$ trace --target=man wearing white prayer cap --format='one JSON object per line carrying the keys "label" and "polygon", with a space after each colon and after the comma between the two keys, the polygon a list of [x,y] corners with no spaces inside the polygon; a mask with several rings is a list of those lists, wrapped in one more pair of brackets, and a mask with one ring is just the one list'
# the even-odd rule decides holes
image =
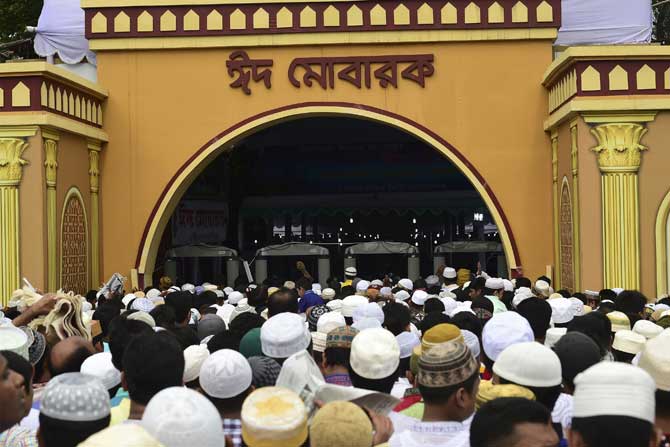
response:
{"label": "man wearing white prayer cap", "polygon": [[81,373],[91,375],[101,380],[101,381],[108,391],[111,399],[115,396],[121,384],[121,372],[115,368],[112,362],[112,355],[108,352],[101,352],[86,358],[82,364],[80,370]]}
{"label": "man wearing white prayer cap", "polygon": [[443,271],[442,275],[444,279],[444,286],[443,290],[451,292],[459,288],[457,281],[457,271],[452,267],[446,267]]}
{"label": "man wearing white prayer cap", "polygon": [[296,353],[308,348],[311,340],[311,334],[306,326],[302,317],[297,314],[286,312],[272,316],[261,326],[261,347],[263,354],[278,361],[281,365],[285,359]]}
{"label": "man wearing white prayer cap", "polygon": [[352,283],[354,279],[357,275],[357,269],[354,267],[347,267],[344,272],[345,280],[345,281],[341,283],[341,288],[347,287],[348,286],[352,286]]}
{"label": "man wearing white prayer cap", "polygon": [[388,299],[394,298],[391,287],[382,287],[380,290],[380,294],[379,294],[381,298]]}
{"label": "man wearing white prayer cap", "polygon": [[575,379],[574,403],[572,425],[568,435],[569,447],[592,447],[597,446],[620,447],[649,447],[658,445],[654,431],[655,411],[655,397],[656,385],[652,377],[641,368],[618,362],[600,362],[578,375]]}
{"label": "man wearing white prayer cap", "polygon": [[407,292],[409,291],[403,289],[399,291],[394,294],[394,299],[397,301],[405,302],[409,299],[411,295]]}
{"label": "man wearing white prayer cap", "polygon": [[223,421],[224,434],[232,437],[234,446],[238,447],[242,445],[240,415],[243,403],[247,396],[253,391],[252,380],[252,369],[246,358],[238,352],[228,349],[222,349],[211,354],[202,365],[200,373],[200,382],[202,390],[217,409]]}
{"label": "man wearing white prayer cap", "polygon": [[181,291],[185,291],[189,292],[193,294],[195,293],[195,287],[194,285],[189,283],[182,284]]}
{"label": "man wearing white prayer cap", "polygon": [[638,366],[650,374],[656,384],[656,427],[661,430],[662,434],[661,439],[658,445],[665,447],[666,443],[670,442],[670,339],[667,332],[648,340],[638,362]]}
{"label": "man wearing white prayer cap", "polygon": [[317,321],[317,332],[327,335],[330,331],[339,327],[347,326],[344,317],[338,312],[327,312],[319,317]]}
{"label": "man wearing white prayer cap", "polygon": [[512,301],[512,304],[514,308],[518,308],[519,304],[526,299],[534,297],[533,293],[532,292],[529,288],[525,287],[520,287],[515,291],[515,295]]}
{"label": "man wearing white prayer cap", "polygon": [[360,280],[356,285],[356,295],[365,296],[367,296],[367,291],[370,286],[369,282],[365,280]]}
{"label": "man wearing white prayer cap", "polygon": [[344,300],[338,299],[332,299],[326,303],[326,306],[330,309],[331,313],[336,312],[341,314],[342,308],[342,301]]}
{"label": "man wearing white prayer cap", "polygon": [[94,376],[78,373],[64,373],[50,379],[42,393],[39,420],[40,424],[37,435],[40,447],[64,447],[75,446],[93,434],[107,427],[110,421],[110,404],[108,391],[100,380]]}
{"label": "man wearing white prayer cap", "polygon": [[553,290],[548,282],[543,280],[537,280],[534,286],[534,290],[536,294],[540,297],[548,298],[553,292]]}
{"label": "man wearing white prayer cap", "polygon": [[209,356],[209,352],[206,345],[192,345],[187,347],[184,351],[184,368],[183,381],[186,386],[193,389],[200,387],[199,379],[201,366]]}
{"label": "man wearing white prayer cap", "polygon": [[406,278],[403,278],[398,282],[397,287],[401,288],[409,292],[412,292],[414,287],[413,283],[410,279]]}
{"label": "man wearing white prayer cap", "polygon": [[351,295],[346,297],[342,301],[342,305],[341,312],[348,324],[353,324],[353,314],[354,310],[360,306],[364,305],[368,303],[368,298],[358,295]]}
{"label": "man wearing white prayer cap", "polygon": [[485,282],[484,296],[492,302],[494,307],[494,314],[507,311],[507,307],[505,305],[502,301],[502,299],[504,292],[504,281],[500,278],[488,278]]}
{"label": "man wearing white prayer cap", "polygon": [[562,297],[558,298],[547,300],[552,309],[552,320],[555,326],[560,327],[567,327],[567,325],[574,317],[574,309],[572,304],[569,299]]}
{"label": "man wearing white prayer cap", "polygon": [[631,363],[634,357],[643,350],[647,339],[645,337],[630,330],[620,330],[615,333],[614,340],[612,344],[612,354],[615,360],[620,362]]}
{"label": "man wearing white prayer cap", "polygon": [[232,305],[234,306],[238,304],[240,300],[244,299],[244,295],[240,292],[236,291],[233,291],[232,293],[228,295],[228,298],[227,303]]}
{"label": "man wearing white prayer cap", "polygon": [[660,326],[650,321],[646,320],[638,320],[633,327],[633,331],[639,334],[644,336],[648,340],[656,337],[663,332],[663,327]]}
{"label": "man wearing white prayer cap", "polygon": [[357,334],[352,341],[349,369],[352,384],[356,387],[390,394],[397,377],[397,372],[400,361],[400,347],[394,335],[386,329],[377,328],[363,331]]}
{"label": "man wearing white prayer cap", "polygon": [[494,314],[484,327],[482,334],[482,342],[483,350],[487,358],[494,363],[502,351],[513,344],[534,341],[534,335],[533,331],[527,320],[516,312],[503,312],[498,314]]}
{"label": "man wearing white prayer cap", "polygon": [[166,447],[222,447],[224,436],[221,419],[214,405],[198,392],[182,387],[171,387],[161,391],[154,396],[147,406],[140,425]]}
{"label": "man wearing white prayer cap", "polygon": [[281,387],[264,387],[254,391],[245,401],[241,412],[242,424],[242,435],[246,446],[253,447],[299,447],[305,444],[308,436],[307,413],[305,406],[299,395],[289,389]]}
{"label": "man wearing white prayer cap", "polygon": [[326,288],[322,290],[321,296],[324,301],[328,301],[334,299],[336,295],[336,293],[334,289],[330,288]]}

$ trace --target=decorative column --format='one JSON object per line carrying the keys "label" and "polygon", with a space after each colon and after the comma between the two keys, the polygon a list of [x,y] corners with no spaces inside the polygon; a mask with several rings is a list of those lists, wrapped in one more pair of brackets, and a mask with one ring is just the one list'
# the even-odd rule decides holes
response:
{"label": "decorative column", "polygon": [[551,134],[552,164],[552,183],[553,205],[553,229],[554,251],[554,265],[552,281],[555,289],[558,289],[560,285],[560,260],[559,221],[560,217],[559,210],[558,160],[558,133],[555,129]]}
{"label": "decorative column", "polygon": [[609,288],[619,287],[629,289],[640,289],[640,255],[638,171],[641,163],[642,151],[647,150],[640,142],[642,137],[647,131],[641,123],[608,123],[595,126],[591,131],[598,141],[598,145],[592,149],[597,154],[599,167],[601,172],[602,197],[603,245],[603,257],[604,287]]}
{"label": "decorative column", "polygon": [[580,227],[579,190],[578,167],[578,121],[574,120],[570,123],[571,143],[572,181],[572,210],[573,216],[572,220],[573,226],[573,257],[574,291],[581,291],[581,256],[580,233]]}
{"label": "decorative column", "polygon": [[42,135],[44,142],[45,157],[46,197],[47,233],[47,291],[54,292],[58,289],[57,254],[57,201],[56,196],[57,164],[57,156],[59,135],[54,131],[42,128]]}
{"label": "decorative column", "polygon": [[15,129],[0,129],[0,301],[4,306],[14,290],[20,286],[20,246],[19,199],[19,185],[21,181],[23,168],[27,161],[21,158],[28,145],[22,137],[34,135],[35,130]]}
{"label": "decorative column", "polygon": [[89,179],[91,207],[90,213],[91,227],[91,284],[95,289],[100,283],[100,242],[99,219],[99,178],[100,174],[99,163],[99,154],[101,150],[101,142],[94,140],[88,140],[89,160]]}

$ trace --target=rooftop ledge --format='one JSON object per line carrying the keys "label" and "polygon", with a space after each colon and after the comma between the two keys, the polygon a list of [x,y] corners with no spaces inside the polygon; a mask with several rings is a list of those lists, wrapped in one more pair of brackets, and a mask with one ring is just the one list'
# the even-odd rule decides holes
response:
{"label": "rooftop ledge", "polygon": [[88,80],[80,76],[62,68],[57,65],[48,63],[40,60],[34,60],[32,61],[17,61],[7,62],[0,64],[0,77],[9,77],[35,75],[44,75],[50,78],[55,78],[76,88],[85,90],[94,96],[102,99],[108,97],[108,91],[99,85]]}

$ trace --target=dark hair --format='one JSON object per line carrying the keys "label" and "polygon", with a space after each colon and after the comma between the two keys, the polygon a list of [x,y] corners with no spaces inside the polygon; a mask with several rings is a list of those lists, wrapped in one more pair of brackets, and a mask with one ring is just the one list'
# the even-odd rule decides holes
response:
{"label": "dark hair", "polygon": [[450,317],[440,312],[432,312],[426,314],[419,324],[419,328],[422,334],[424,334],[433,327],[439,324],[448,323],[451,321]]}
{"label": "dark hair", "polygon": [[600,301],[597,311],[599,313],[605,314],[605,315],[616,310],[616,306],[615,303],[605,302]]}
{"label": "dark hair", "polygon": [[471,309],[476,309],[478,308],[487,310],[492,313],[494,312],[494,308],[493,303],[491,300],[485,297],[475,297],[472,301]]}
{"label": "dark hair", "polygon": [[438,298],[432,297],[426,300],[424,304],[424,312],[427,314],[433,312],[437,312],[442,313],[445,309],[444,303]]}
{"label": "dark hair", "polygon": [[581,436],[585,444],[589,447],[648,447],[651,439],[653,426],[650,422],[626,416],[595,416],[591,417],[573,417],[571,430],[578,432]]}
{"label": "dark hair", "polygon": [[187,319],[190,314],[190,310],[192,306],[193,296],[190,292],[185,291],[183,292],[173,292],[168,294],[165,298],[165,304],[174,310],[176,318],[176,323],[179,324],[183,323]]}
{"label": "dark hair", "polygon": [[240,338],[238,338],[235,334],[228,330],[219,333],[215,335],[208,341],[207,346],[210,354],[222,349],[229,349],[239,351]]}
{"label": "dark hair", "polygon": [[384,319],[384,327],[396,336],[405,331],[405,330],[410,323],[410,313],[408,307],[396,302],[389,302],[383,307]]}
{"label": "dark hair", "polygon": [[552,309],[547,301],[539,298],[532,297],[524,300],[517,306],[518,313],[528,321],[532,329],[536,339],[542,339],[544,338],[549,327],[552,314]]}
{"label": "dark hair", "polygon": [[183,385],[184,360],[183,351],[174,336],[166,332],[143,334],[130,340],[123,356],[123,369],[130,399],[141,404],[146,405],[157,392],[169,387]]}
{"label": "dark hair", "polygon": [[122,303],[120,301],[112,300],[104,300],[99,303],[91,318],[100,322],[101,330],[104,336],[108,335],[110,324],[119,314],[123,307]]}
{"label": "dark hair", "polygon": [[176,322],[176,315],[174,310],[172,307],[165,305],[160,305],[155,307],[150,312],[150,314],[154,319],[156,326],[164,328],[169,329],[175,326]]}
{"label": "dark hair", "polygon": [[664,304],[670,306],[670,297],[665,297],[667,298],[663,298],[659,300],[658,300],[657,304]]}
{"label": "dark hair", "polygon": [[266,320],[258,314],[250,312],[245,312],[237,316],[229,323],[229,331],[241,340],[246,333],[252,329],[261,327]]}
{"label": "dark hair", "polygon": [[252,289],[247,293],[248,303],[250,306],[255,307],[261,306],[265,307],[267,305],[268,295],[268,285],[264,285]]}
{"label": "dark hair", "polygon": [[475,334],[479,338],[481,338],[483,325],[477,316],[469,312],[457,312],[451,319],[450,323],[456,326],[462,330],[467,330]]}
{"label": "dark hair", "polygon": [[585,305],[587,304],[587,300],[586,295],[580,292],[577,292],[573,294],[573,297],[578,299]]}
{"label": "dark hair", "polygon": [[483,290],[485,289],[486,279],[483,277],[477,277],[470,283],[469,288],[475,290]]}
{"label": "dark hair", "polygon": [[[203,292],[199,295],[195,295],[191,294],[192,298],[193,306],[198,309],[204,305],[209,306],[213,305],[217,303],[218,298],[215,292],[208,290]],[[185,292],[190,293],[191,292]]]}
{"label": "dark hair", "polygon": [[538,281],[542,280],[546,282],[551,286],[552,282],[551,279],[544,275],[541,276],[537,278]]}
{"label": "dark hair", "polygon": [[455,393],[461,388],[463,388],[471,395],[473,396],[475,384],[479,376],[479,371],[477,371],[462,383],[461,383],[445,387],[427,387],[420,384],[419,383],[418,388],[425,404],[443,404]]}
{"label": "dark hair", "polygon": [[33,367],[28,360],[12,351],[2,350],[0,354],[5,357],[7,364],[7,368],[21,375],[24,380],[24,388],[27,394],[29,394],[31,390],[33,377]]}
{"label": "dark hair", "polygon": [[349,373],[352,384],[355,387],[379,392],[387,394],[390,394],[398,376],[398,368],[390,376],[379,379],[370,379],[359,376],[349,365]]}
{"label": "dark hair", "polygon": [[632,354],[628,353],[612,348],[611,351],[613,357],[615,361],[625,363],[631,364],[636,354]]}
{"label": "dark hair", "polygon": [[199,345],[200,341],[195,331],[191,327],[187,326],[188,327],[176,327],[169,330],[169,332],[173,334],[181,347],[183,351],[188,347],[194,345]]}
{"label": "dark hair", "polygon": [[648,302],[646,297],[638,291],[630,290],[624,290],[615,299],[616,310],[629,314],[639,314],[643,312],[646,304]]}
{"label": "dark hair", "polygon": [[349,367],[350,349],[344,348],[338,348],[333,347],[329,348],[326,348],[323,354],[326,362],[326,366],[340,366]]}
{"label": "dark hair", "polygon": [[662,414],[667,415],[670,411],[670,391],[666,391],[659,389],[657,389],[655,394],[656,398],[656,410],[657,414]]}
{"label": "dark hair", "polygon": [[96,303],[97,301],[97,291],[95,290],[90,290],[86,293],[85,297],[86,301]]}
{"label": "dark hair", "polygon": [[413,282],[414,290],[422,289],[426,289],[427,288],[427,284],[425,280],[423,278],[419,278],[414,281]]}
{"label": "dark hair", "polygon": [[38,433],[41,440],[40,446],[47,447],[75,447],[92,435],[108,427],[111,417],[108,415],[101,419],[90,421],[71,421],[52,418],[40,412],[39,417],[39,426]]}
{"label": "dark hair", "polygon": [[565,298],[569,298],[571,297],[571,293],[566,289],[560,289],[562,290],[558,290],[556,293],[560,294],[561,296]]}
{"label": "dark hair", "polygon": [[147,324],[138,320],[129,320],[123,316],[119,316],[112,321],[110,325],[109,336],[109,346],[112,357],[112,362],[115,368],[121,371],[123,370],[123,358],[124,352],[131,339],[139,335],[153,333],[152,328]]}
{"label": "dark hair", "polygon": [[295,288],[296,290],[301,288],[307,291],[307,290],[311,290],[312,286],[312,282],[307,278],[303,276],[303,277],[299,278],[295,283]]}
{"label": "dark hair", "polygon": [[[603,315],[596,312],[592,312],[582,316],[575,317],[568,325],[568,332],[580,332],[590,337],[598,346],[600,351],[601,357],[605,356],[609,350],[611,337],[611,322],[609,329],[603,320],[596,315]],[[605,316],[605,317],[609,323],[609,319]]]}
{"label": "dark hair", "polygon": [[499,398],[485,403],[474,416],[470,429],[470,447],[501,447],[513,444],[508,440],[515,435],[516,425],[528,423],[547,425],[551,419],[551,414],[543,405],[527,399],[509,397],[511,398]]}
{"label": "dark hair", "polygon": [[228,398],[224,399],[218,398],[213,397],[204,392],[203,393],[208,400],[214,404],[214,405],[221,414],[225,411],[233,412],[241,410],[243,403],[251,391],[251,386],[238,395]]}
{"label": "dark hair", "polygon": [[607,299],[612,301],[615,302],[617,298],[617,293],[610,289],[603,289],[599,292],[599,296],[601,301]]}
{"label": "dark hair", "polygon": [[298,301],[296,296],[289,288],[282,287],[280,290],[276,291],[268,297],[268,317],[271,317],[280,313],[287,312],[299,314]]}
{"label": "dark hair", "polygon": [[532,283],[530,279],[524,276],[516,278],[515,285],[516,289],[518,289],[522,287],[526,287],[530,289],[532,289]]}

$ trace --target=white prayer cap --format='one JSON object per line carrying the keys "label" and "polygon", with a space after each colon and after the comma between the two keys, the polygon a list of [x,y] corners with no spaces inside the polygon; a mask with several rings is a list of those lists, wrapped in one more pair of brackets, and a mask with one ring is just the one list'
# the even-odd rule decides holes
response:
{"label": "white prayer cap", "polygon": [[123,423],[110,426],[92,435],[85,440],[79,443],[77,447],[117,447],[121,446],[126,447],[165,447],[139,424],[127,423]]}
{"label": "white prayer cap", "polygon": [[625,290],[622,288],[612,288],[611,290],[616,293],[617,296],[623,292]]}
{"label": "white prayer cap", "polygon": [[382,324],[375,318],[365,317],[353,323],[351,327],[359,331],[376,328],[381,328]]}
{"label": "white prayer cap", "polygon": [[382,280],[376,279],[372,281],[371,280],[371,285],[382,287],[383,286],[383,282],[381,281]]}
{"label": "white prayer cap", "polygon": [[385,297],[391,297],[393,296],[392,289],[389,287],[382,287],[380,290],[380,296]]}
{"label": "white prayer cap", "polygon": [[517,313],[509,311],[494,314],[493,316],[484,326],[482,334],[482,343],[483,349],[488,358],[495,362],[502,351],[513,344],[525,342],[530,342],[534,340],[534,334],[530,325],[526,319]]}
{"label": "white prayer cap", "polygon": [[516,308],[521,304],[521,302],[525,301],[526,299],[534,297],[533,293],[531,292],[529,288],[524,287],[520,287],[522,288],[517,289],[516,293],[512,301],[512,305]]}
{"label": "white prayer cap", "polygon": [[202,344],[198,345],[192,345],[187,347],[184,351],[184,358],[185,362],[183,378],[184,383],[188,383],[198,378],[200,374],[200,370],[203,363],[208,358],[209,354],[206,344]]}
{"label": "white prayer cap", "polygon": [[242,436],[245,444],[251,447],[267,447],[271,446],[294,447],[302,446],[308,437],[307,412],[302,399],[294,391],[280,387],[270,386],[257,389],[246,398],[241,410]]}
{"label": "white prayer cap", "polygon": [[445,308],[444,314],[446,315],[450,315],[452,311],[456,309],[458,307],[458,303],[454,298],[450,297],[446,296],[448,297],[444,297],[440,298]]}
{"label": "white prayer cap", "polygon": [[82,304],[82,313],[86,313],[91,311],[92,309],[92,305],[91,303],[87,301],[83,301]]}
{"label": "white prayer cap", "polygon": [[546,332],[544,345],[551,348],[567,333],[567,328],[549,328]]}
{"label": "white prayer cap", "polygon": [[656,382],[656,387],[663,391],[670,391],[670,344],[665,335],[648,340],[638,362],[638,366],[648,372]]}
{"label": "white prayer cap", "polygon": [[84,360],[80,368],[81,373],[90,375],[99,378],[108,391],[121,383],[121,372],[115,368],[112,362],[112,355],[108,352],[101,352],[90,356]]}
{"label": "white prayer cap", "polygon": [[[128,303],[133,300],[136,299],[136,295],[132,294],[134,293],[128,293],[130,294],[126,294],[121,300],[125,308],[126,306],[127,308]],[[147,297],[150,298],[152,298],[148,295],[151,290],[147,293]],[[154,290],[156,289],[151,289]]]}
{"label": "white prayer cap", "polygon": [[360,376],[369,379],[380,379],[388,377],[395,372],[399,365],[400,353],[400,349],[397,341],[393,334],[385,329],[377,328],[363,331],[356,335],[352,341],[350,359],[350,364],[353,371]]}
{"label": "white prayer cap", "polygon": [[42,395],[40,412],[46,416],[59,420],[76,422],[95,421],[102,419],[110,414],[110,404],[108,390],[98,378],[87,374],[73,372],[58,375],[52,378],[47,384]]}
{"label": "white prayer cap", "polygon": [[423,306],[428,297],[428,295],[425,291],[421,290],[417,290],[413,292],[412,296],[411,301],[418,306]]}
{"label": "white prayer cap", "polygon": [[151,300],[147,298],[136,298],[133,302],[130,309],[146,312],[148,313],[155,308],[155,304]]}
{"label": "white prayer cap", "polygon": [[351,277],[355,277],[357,274],[357,269],[354,267],[347,267],[344,272],[345,274],[345,276]]}
{"label": "white prayer cap", "polygon": [[421,342],[417,335],[411,332],[405,331],[396,336],[396,341],[398,342],[400,353],[400,359],[411,357],[414,347],[415,347],[421,344]]}
{"label": "white prayer cap", "polygon": [[221,447],[224,436],[220,414],[214,405],[203,395],[193,390],[183,387],[169,387],[157,393],[149,402],[143,414],[141,424],[147,431],[167,447],[182,447],[187,446],[210,447]]}
{"label": "white prayer cap", "polygon": [[453,279],[457,278],[457,272],[454,268],[450,267],[446,267],[443,272],[443,276],[448,279]]}
{"label": "white prayer cap", "polygon": [[654,305],[654,311],[663,310],[663,311],[668,310],[670,310],[670,306],[669,306],[665,304],[661,303],[662,304],[658,304]]}
{"label": "white prayer cap", "polygon": [[[438,294],[439,298],[449,298],[456,299],[456,295],[452,292],[448,290],[443,290]],[[451,289],[454,290],[456,289]]]}
{"label": "white prayer cap", "polygon": [[504,289],[504,283],[502,279],[500,278],[488,278],[485,283],[485,287],[489,289],[495,290],[499,290]]}
{"label": "white prayer cap", "polygon": [[600,362],[576,376],[573,403],[573,418],[582,418],[600,416],[625,416],[647,421],[654,425],[655,415],[655,395],[656,385],[652,377],[641,368],[623,362]]}
{"label": "white prayer cap", "polygon": [[193,293],[195,293],[195,287],[194,285],[189,283],[182,284],[181,291],[187,291]]}
{"label": "white prayer cap", "polygon": [[322,293],[322,288],[320,284],[318,283],[313,283],[312,286],[312,291],[318,295],[320,296]]}
{"label": "white prayer cap", "polygon": [[645,338],[650,339],[655,338],[663,332],[663,327],[660,326],[650,321],[646,320],[638,320],[633,327],[634,332],[644,336]]}
{"label": "white prayer cap", "polygon": [[605,315],[610,319],[612,332],[617,332],[623,330],[631,330],[630,324],[630,320],[626,314],[622,312],[618,311],[614,311]]}
{"label": "white prayer cap", "polygon": [[370,283],[369,282],[365,280],[360,280],[356,285],[356,292],[360,293],[361,292],[366,292],[370,285]]}
{"label": "white prayer cap", "polygon": [[225,298],[225,294],[222,290],[218,289],[213,292],[216,294],[217,298]]}
{"label": "white prayer cap", "polygon": [[233,291],[228,295],[228,299],[227,303],[233,305],[237,305],[241,299],[242,300],[244,296],[241,292]]}
{"label": "white prayer cap", "polygon": [[464,302],[457,302],[457,304],[455,308],[450,312],[449,316],[453,318],[453,316],[459,313],[464,312],[475,314],[475,313],[471,308],[472,302],[470,301],[466,301]]}
{"label": "white prayer cap", "polygon": [[214,291],[218,289],[219,288],[215,285],[208,283],[203,283],[203,285],[202,286],[205,291]]}
{"label": "white prayer cap", "polygon": [[549,283],[543,280],[539,280],[535,282],[534,288],[535,290],[538,294],[544,296],[542,297],[548,298],[553,292],[552,288],[550,287]]}
{"label": "white prayer cap", "polygon": [[405,301],[410,298],[410,294],[405,290],[401,290],[394,294],[395,301]]}
{"label": "white prayer cap", "polygon": [[252,382],[252,371],[248,362],[244,356],[238,352],[230,349],[222,349],[213,353],[206,358],[202,364],[200,371],[200,386],[207,395],[215,398],[224,399],[230,398],[238,395],[248,389]]}
{"label": "white prayer cap", "polygon": [[573,316],[582,316],[584,313],[584,305],[582,301],[578,298],[574,297],[568,298],[572,305]]}
{"label": "white prayer cap", "polygon": [[244,313],[256,313],[256,309],[248,304],[248,298],[243,298],[245,299],[240,300],[231,313],[229,319],[229,323],[233,321],[236,317]]}
{"label": "white prayer cap", "polygon": [[536,342],[525,342],[512,345],[501,352],[493,366],[493,372],[501,378],[519,385],[533,387],[551,387],[560,385],[562,381],[562,371],[559,357],[551,349]]}
{"label": "white prayer cap", "polygon": [[358,307],[364,305],[368,303],[368,299],[366,297],[358,295],[350,295],[342,300],[342,306],[341,313],[346,317],[353,317],[354,310]]}
{"label": "white prayer cap", "polygon": [[321,295],[324,300],[332,300],[336,295],[336,293],[334,289],[330,288],[326,288],[325,290],[324,288],[321,294]]}
{"label": "white prayer cap", "polygon": [[478,360],[481,353],[481,349],[479,339],[475,334],[468,330],[461,329],[461,335],[463,336],[465,343],[475,359]]}
{"label": "white prayer cap", "polygon": [[29,357],[29,339],[27,334],[23,331],[11,325],[0,326],[0,350],[6,350],[14,352],[21,356],[28,361]]}
{"label": "white prayer cap", "polygon": [[225,287],[223,291],[226,295],[228,295],[234,291],[235,290],[231,287]]}
{"label": "white prayer cap", "polygon": [[562,297],[548,300],[552,310],[552,314],[551,318],[554,323],[558,324],[562,324],[570,322],[574,318],[572,304],[569,299]]}
{"label": "white prayer cap", "polygon": [[216,315],[223,319],[227,324],[230,322],[230,318],[232,313],[235,309],[235,306],[234,306],[230,304],[226,303],[221,306],[213,306],[211,307],[216,307],[217,310]]}
{"label": "white prayer cap", "polygon": [[514,290],[514,285],[511,281],[507,279],[503,279],[502,282],[503,280],[504,287],[503,287],[505,291],[509,292],[513,292]]}
{"label": "white prayer cap", "polygon": [[413,290],[413,283],[410,279],[404,278],[398,282],[398,286],[403,288],[409,291]]}
{"label": "white prayer cap", "polygon": [[324,352],[326,348],[327,334],[316,331],[311,333],[312,343],[312,347],[313,351],[318,352]]}
{"label": "white prayer cap", "polygon": [[352,316],[355,323],[365,318],[371,318],[375,319],[379,321],[380,325],[384,323],[384,314],[380,306],[376,303],[367,303],[360,306],[355,309]]}
{"label": "white prayer cap", "polygon": [[158,289],[152,288],[146,293],[146,297],[153,300],[153,299],[161,297],[160,296],[160,292]]}
{"label": "white prayer cap", "polygon": [[621,330],[616,332],[612,346],[613,349],[630,354],[637,354],[643,350],[646,342],[646,338],[639,334],[629,330]]}
{"label": "white prayer cap", "polygon": [[285,312],[273,316],[264,323],[261,328],[261,346],[263,354],[269,357],[278,359],[287,358],[291,355],[306,349],[309,345],[311,340],[311,335],[309,331],[306,327],[302,317],[293,313]]}
{"label": "white prayer cap", "polygon": [[332,312],[336,312],[341,313],[342,307],[342,300],[340,299],[331,299],[330,301],[326,303],[326,305],[330,310]]}
{"label": "white prayer cap", "polygon": [[319,317],[317,321],[317,332],[322,333],[327,335],[330,331],[336,328],[346,326],[346,323],[343,315],[338,312],[327,312]]}

